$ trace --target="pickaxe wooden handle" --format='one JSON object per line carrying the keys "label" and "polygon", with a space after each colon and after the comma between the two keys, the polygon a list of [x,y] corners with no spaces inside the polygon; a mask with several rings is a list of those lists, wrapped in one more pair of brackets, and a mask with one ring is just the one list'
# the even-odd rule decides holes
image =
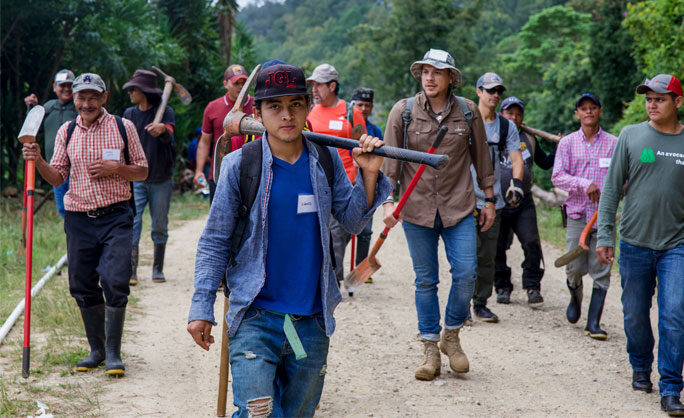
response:
{"label": "pickaxe wooden handle", "polygon": [[191,96],[184,87],[177,83],[175,79],[165,73],[157,67],[153,66],[151,67],[160,74],[164,78],[165,86],[163,91],[161,103],[157,110],[153,123],[160,123],[163,117],[172,90],[175,90],[180,99],[183,104],[189,104],[192,100]]}
{"label": "pickaxe wooden handle", "polygon": [[520,128],[525,132],[530,134],[535,135],[552,142],[557,143],[561,140],[561,136],[551,134],[547,132],[530,127],[524,124],[521,124]]}
{"label": "pickaxe wooden handle", "polygon": [[229,298],[224,296],[224,311],[222,319],[221,349],[220,360],[220,366],[217,407],[217,417],[224,417],[226,413],[229,366],[229,347],[228,349],[229,340],[227,333],[226,315],[229,309]]}

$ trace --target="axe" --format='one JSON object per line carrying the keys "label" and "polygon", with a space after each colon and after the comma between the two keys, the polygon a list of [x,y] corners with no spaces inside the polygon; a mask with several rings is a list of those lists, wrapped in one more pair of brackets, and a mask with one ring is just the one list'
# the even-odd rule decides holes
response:
{"label": "axe", "polygon": [[598,211],[596,211],[590,219],[580,235],[578,245],[555,260],[554,265],[556,267],[561,267],[566,265],[575,259],[589,251],[588,241],[591,234],[593,234],[592,228],[597,219]]}
{"label": "axe", "polygon": [[172,89],[174,90],[183,104],[187,105],[191,103],[192,99],[190,94],[182,85],[178,84],[174,78],[166,74],[160,69],[158,67],[152,66],[152,68],[160,74],[164,78],[165,86],[163,91],[161,103],[157,110],[153,123],[160,123],[164,114]]}
{"label": "axe", "polygon": [[535,135],[552,142],[557,143],[560,141],[561,137],[560,135],[554,135],[547,132],[530,127],[524,124],[521,124],[520,128],[525,132],[532,135]]}
{"label": "axe", "polygon": [[[244,98],[260,68],[259,64],[251,73],[237,99],[234,107],[226,116],[223,123],[224,133],[216,143],[214,154],[214,179],[218,179],[221,159],[231,151],[230,137],[244,135],[263,135],[265,129],[262,123],[253,118],[249,117],[242,111]],[[436,169],[441,169],[448,164],[450,158],[446,155],[440,155],[384,145],[369,153],[394,159],[428,165]],[[358,146],[358,141],[351,139],[332,136],[306,131],[301,134],[307,139],[320,145],[351,150]]]}
{"label": "axe", "polygon": [[[25,282],[25,303],[24,326],[24,334],[22,358],[22,378],[28,378],[30,373],[30,329],[31,307],[32,265],[33,218],[34,193],[35,179],[35,161],[27,160],[25,167],[25,188],[26,210],[26,259]],[[45,109],[41,106],[37,105],[31,109],[26,118],[22,127],[18,138],[21,143],[34,143],[39,129],[44,117]]]}

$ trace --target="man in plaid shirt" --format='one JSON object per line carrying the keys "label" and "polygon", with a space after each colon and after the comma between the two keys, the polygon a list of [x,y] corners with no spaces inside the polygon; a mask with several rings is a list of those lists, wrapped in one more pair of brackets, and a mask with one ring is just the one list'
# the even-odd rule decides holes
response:
{"label": "man in plaid shirt", "polygon": [[[580,129],[562,138],[558,146],[551,180],[555,186],[568,192],[569,196],[565,203],[568,219],[566,237],[567,251],[577,246],[581,232],[598,207],[599,200],[604,179],[608,171],[611,157],[617,141],[616,137],[602,130],[599,125],[599,120],[602,114],[601,104],[598,97],[590,93],[584,93],[576,102],[575,115],[580,122]],[[582,277],[588,273],[594,280],[585,333],[593,339],[605,340],[608,334],[599,327],[606,294],[610,283],[611,265],[605,265],[600,262],[595,252],[597,237],[592,233],[589,239],[590,251],[574,260],[566,266],[567,282],[571,297],[566,313],[569,323],[577,323],[581,314],[581,303],[583,294]]]}
{"label": "man in plaid shirt", "polygon": [[[96,368],[105,360],[107,375],[123,376],[125,368],[120,356],[120,349],[131,271],[133,211],[129,201],[131,197],[131,181],[143,181],[148,175],[147,161],[133,122],[110,115],[103,107],[107,99],[106,85],[98,74],[86,73],[77,77],[73,82],[74,103],[79,114],[76,121],[63,124],[56,135],[54,155],[49,165],[41,156],[38,144],[24,144],[23,153],[25,160],[33,160],[40,175],[53,186],[59,186],[69,175],[70,187],[65,196],[65,226],[69,272],[69,288],[80,309],[91,351],[89,357],[77,363],[76,371],[86,371]],[[126,146],[119,128],[119,123],[125,130],[128,144]],[[71,129],[71,138],[66,139]]]}

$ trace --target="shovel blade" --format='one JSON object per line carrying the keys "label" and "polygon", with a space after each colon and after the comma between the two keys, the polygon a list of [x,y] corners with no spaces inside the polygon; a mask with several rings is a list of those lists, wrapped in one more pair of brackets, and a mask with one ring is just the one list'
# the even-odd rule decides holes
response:
{"label": "shovel blade", "polygon": [[29,111],[23,124],[20,132],[18,138],[20,142],[24,143],[28,143],[35,142],[35,138],[39,130],[41,124],[43,120],[45,114],[45,110],[41,105],[36,105]]}
{"label": "shovel blade", "polygon": [[378,270],[381,266],[376,258],[371,259],[367,258],[360,263],[344,279],[346,289],[350,292],[352,292],[359,287]]}

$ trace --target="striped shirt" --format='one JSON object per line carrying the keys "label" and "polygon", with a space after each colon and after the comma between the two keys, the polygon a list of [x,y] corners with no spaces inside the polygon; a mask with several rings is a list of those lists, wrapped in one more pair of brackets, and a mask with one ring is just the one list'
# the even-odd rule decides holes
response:
{"label": "striped shirt", "polygon": [[592,203],[586,193],[591,184],[595,184],[599,189],[603,189],[603,183],[608,170],[613,151],[617,143],[617,138],[599,128],[592,143],[587,140],[581,128],[580,129],[562,138],[557,148],[551,181],[555,186],[568,192],[569,196],[566,202],[568,216],[574,219],[584,218],[588,220],[598,208],[598,203]]}
{"label": "striped shirt", "polygon": [[[130,185],[129,181],[118,175],[96,178],[92,178],[88,172],[88,166],[92,163],[99,160],[116,158],[117,153],[119,162],[125,165],[124,152],[124,143],[116,124],[115,117],[103,109],[103,114],[88,127],[83,126],[80,114],[76,120],[76,127],[66,150],[65,143],[69,122],[62,125],[56,136],[54,153],[50,165],[58,170],[63,179],[70,177],[69,189],[64,198],[64,203],[66,211],[83,212],[104,207],[130,199]],[[130,164],[142,167],[147,167],[147,161],[135,127],[131,121],[123,119],[128,138]]]}

